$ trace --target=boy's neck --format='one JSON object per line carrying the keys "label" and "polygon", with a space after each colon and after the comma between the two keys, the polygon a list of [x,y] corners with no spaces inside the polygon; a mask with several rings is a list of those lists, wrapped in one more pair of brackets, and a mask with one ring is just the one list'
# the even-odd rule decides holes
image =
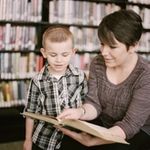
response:
{"label": "boy's neck", "polygon": [[[49,73],[54,77],[58,79],[60,78],[65,74],[66,70],[65,70],[62,72],[53,72],[53,71],[49,65],[48,67]],[[67,68],[66,67],[66,69],[67,69]]]}
{"label": "boy's neck", "polygon": [[56,74],[52,74],[52,76],[56,78],[58,80],[64,75],[59,74],[61,75]]}

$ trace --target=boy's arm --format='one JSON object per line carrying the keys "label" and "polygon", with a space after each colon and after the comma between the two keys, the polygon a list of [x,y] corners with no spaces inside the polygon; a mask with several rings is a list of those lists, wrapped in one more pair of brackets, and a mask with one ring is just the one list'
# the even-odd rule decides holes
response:
{"label": "boy's arm", "polygon": [[26,117],[26,125],[25,129],[26,127],[25,135],[24,148],[24,150],[32,150],[32,135],[34,123],[34,120],[30,118]]}
{"label": "boy's arm", "polygon": [[32,140],[32,135],[34,123],[34,120],[30,118],[27,117],[26,120],[26,131],[25,140]]}

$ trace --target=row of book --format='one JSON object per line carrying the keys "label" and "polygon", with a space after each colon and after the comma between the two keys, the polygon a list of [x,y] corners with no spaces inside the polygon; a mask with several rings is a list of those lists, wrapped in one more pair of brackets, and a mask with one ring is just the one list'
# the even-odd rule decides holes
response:
{"label": "row of book", "polygon": [[[0,26],[0,51],[3,50],[22,51],[26,50],[27,51],[33,51],[36,49],[37,45],[37,34],[36,29],[35,27],[17,26],[12,26],[9,24],[4,25],[6,26]],[[95,28],[89,28],[87,27],[81,28],[73,26],[70,26],[69,30],[73,33],[74,37],[74,47],[78,49],[80,51],[88,51],[99,50],[100,48],[99,46],[100,44],[97,33],[97,29]],[[150,48],[150,32],[145,32],[145,34],[144,32],[140,41],[139,50],[140,51],[146,51],[146,52],[150,51],[149,46]]]}
{"label": "row of book", "polygon": [[128,2],[138,3],[143,4],[150,4],[150,1],[148,0],[128,0]]}
{"label": "row of book", "polygon": [[141,17],[143,22],[143,27],[147,29],[149,29],[150,27],[150,19],[148,19],[150,15],[150,9],[149,8],[145,8],[141,9],[139,6],[127,5],[127,9],[131,9],[138,13]]}
{"label": "row of book", "polygon": [[[68,23],[72,24],[72,23],[76,24],[91,25],[98,25],[103,17],[110,13],[120,9],[119,5],[111,4],[107,3],[107,4],[92,2],[92,3],[88,1],[81,1],[69,0],[61,1],[63,0],[58,0],[56,1],[50,1],[49,4],[49,22],[52,23]],[[135,8],[140,10],[138,10],[138,14],[142,17],[143,21],[143,26],[146,28],[150,28],[149,20],[148,18],[150,14],[150,10],[147,8],[141,8],[138,6],[133,6],[127,5],[127,10],[128,8],[132,9],[132,7],[136,7]],[[62,9],[63,8],[65,9]]]}
{"label": "row of book", "polygon": [[34,53],[25,54],[17,53],[0,53],[0,79],[18,79],[31,78],[35,73],[40,71],[43,66],[44,62],[44,60],[42,56],[41,55],[37,55]]}
{"label": "row of book", "polygon": [[42,4],[43,0],[0,0],[0,20],[4,20],[19,21],[32,21],[37,22],[41,21],[42,17]]}
{"label": "row of book", "polygon": [[[106,5],[107,8],[103,8],[103,4],[101,3],[92,2],[84,1],[66,0],[65,1],[61,0],[51,0],[49,3],[49,7],[50,9],[49,14],[51,22],[56,21],[55,17],[59,17],[59,21],[63,22],[61,21],[67,22],[67,20],[69,20],[73,18],[76,18],[73,20],[79,21],[79,23],[90,23],[97,24],[97,20],[99,22],[101,16],[102,18],[104,12],[109,13],[113,10],[113,11],[119,9],[119,6],[111,4]],[[32,21],[37,22],[41,21],[42,17],[42,8],[43,0],[0,0],[0,20],[4,20],[21,21]],[[146,4],[150,4],[149,0],[128,0],[129,2]],[[82,22],[81,17],[84,18],[84,22]],[[102,15],[99,15],[100,12]],[[69,15],[71,14],[72,16]]]}
{"label": "row of book", "polygon": [[121,8],[117,5],[113,4],[108,4],[106,5],[102,3],[100,3],[85,1],[66,0],[65,1],[59,0],[52,0],[54,1],[49,1],[49,22],[52,23],[56,22],[59,23],[70,23],[90,25],[98,25],[101,19],[106,15],[116,10],[118,10]]}
{"label": "row of book", "polygon": [[[20,53],[1,53],[0,56],[0,79],[24,79],[28,78],[29,79],[35,75],[36,73],[40,71],[44,64],[44,60],[42,56],[38,55],[34,54],[36,53],[31,53],[23,55]],[[99,54],[98,53],[94,53],[92,54],[88,53],[85,53],[81,54],[77,54],[72,58],[71,62],[74,66],[86,71],[90,70],[89,69],[89,66],[93,57],[94,57]],[[150,61],[150,54],[143,54],[142,56]]]}
{"label": "row of book", "polygon": [[[28,78],[29,79],[35,75],[36,73],[40,71],[44,64],[44,60],[42,56],[31,53],[23,55],[20,53],[1,53],[0,56],[0,79],[24,79]],[[80,68],[84,70],[88,70],[89,69],[89,65],[92,59],[96,54],[97,56],[96,52],[95,54],[84,53],[86,54],[77,54],[72,58],[71,63],[76,67]]]}
{"label": "row of book", "polygon": [[[79,68],[83,70],[87,75],[88,76],[90,66],[91,62],[95,56],[99,54],[100,53],[95,54],[97,53],[93,54],[95,53],[92,54],[87,53],[80,55],[76,54],[73,58],[71,62],[74,66]],[[140,54],[141,56],[150,62],[150,53],[148,54]]]}
{"label": "row of book", "polygon": [[[0,107],[9,107],[21,105],[25,105],[25,101],[30,80],[25,80],[19,81],[15,80],[13,81],[4,81],[0,82]],[[80,58],[79,59],[78,55],[75,56],[72,62],[76,67],[79,67],[84,70],[88,78],[89,72],[89,65],[91,62],[91,61],[95,55],[90,55],[86,54],[86,55],[83,56],[82,54]],[[149,59],[150,61],[150,57],[149,55]],[[148,56],[146,55],[145,55],[146,57]],[[79,62],[80,60],[80,64]],[[144,55],[143,56],[144,58]]]}
{"label": "row of book", "polygon": [[[29,85],[29,81],[31,80],[15,80],[11,81],[7,80],[9,81],[4,81],[0,82],[0,107],[10,107],[20,105],[24,105],[25,103],[26,96],[28,87]],[[72,60],[71,63],[76,67],[80,68],[84,70],[87,76],[88,76],[89,64],[90,66],[91,61],[96,54],[91,54],[93,55],[87,54],[84,54],[80,55],[75,55]],[[3,78],[7,78],[8,74],[15,75],[12,73],[6,73],[2,73],[2,71],[0,71],[2,76],[2,74],[3,74]],[[20,67],[16,66],[15,67],[16,69],[22,67],[20,68],[24,68],[28,66],[24,66],[25,63],[26,65],[26,62],[20,62],[22,64]],[[20,78],[23,77],[21,72],[18,73],[18,74]],[[16,54],[17,56],[15,57],[20,57],[19,54],[20,53],[14,53],[11,55]],[[25,74],[27,75],[29,73],[23,73],[25,76]],[[11,67],[13,68],[14,64],[13,63]],[[29,65],[31,66],[33,65],[31,64]],[[35,74],[35,72],[31,75]],[[6,53],[7,55],[9,54],[7,53]],[[33,64],[34,66],[36,65],[34,64]],[[9,77],[13,77],[11,76],[9,76]],[[4,63],[3,65],[5,66]],[[28,70],[27,68],[25,69]],[[11,60],[10,58],[9,60]],[[2,62],[1,63],[2,65]],[[16,73],[16,70],[15,71]]]}
{"label": "row of book", "polygon": [[70,29],[71,33],[72,32],[74,36],[74,44],[75,48],[76,48],[80,51],[85,51],[83,50],[89,51],[98,50],[99,48],[100,43],[98,38],[97,29],[93,28],[83,28],[75,27],[71,26]]}
{"label": "row of book", "polygon": [[[4,108],[9,107],[7,108],[11,107],[15,107],[18,106],[16,107],[21,106],[25,106],[26,100],[22,100],[24,99],[20,100],[13,100],[8,102],[6,101],[0,101],[0,108]],[[0,93],[0,99],[1,97],[1,91]]]}
{"label": "row of book", "polygon": [[[25,104],[25,102],[27,91],[29,85],[29,81],[31,80],[20,80],[22,81],[16,80],[11,81],[7,80],[9,81],[4,81],[0,82],[0,107],[10,107],[14,106],[23,105]],[[97,54],[93,54],[91,55],[87,53],[88,54],[79,55],[75,55],[72,60],[71,62],[74,66],[83,69],[86,74],[88,78],[89,72],[89,70],[90,64],[92,60]],[[141,55],[144,57],[150,61],[150,55]]]}
{"label": "row of book", "polygon": [[12,50],[16,51],[21,50],[35,50],[35,48],[37,44],[37,34],[36,29],[35,27],[19,26],[12,26],[9,23],[4,26],[0,26],[0,50]]}
{"label": "row of book", "polygon": [[87,53],[80,55],[76,54],[72,59],[71,62],[73,65],[74,66],[83,70],[87,73],[88,73],[90,65],[91,62],[93,58],[97,55],[98,55],[98,53],[96,54],[97,53],[93,54],[95,53],[92,54]]}
{"label": "row of book", "polygon": [[[72,32],[75,38],[74,39],[75,47],[80,51],[84,51],[84,50],[88,51],[99,50],[100,48],[100,42],[98,38],[97,31],[97,29],[87,28],[83,28],[73,27],[74,26],[70,27],[71,32]],[[139,43],[138,51],[141,52],[150,52],[150,32],[144,32],[142,35],[142,36]]]}
{"label": "row of book", "polygon": [[0,107],[8,107],[16,105],[21,105],[25,104],[25,100],[27,95],[27,90],[29,85],[29,81],[12,81],[10,82],[1,82],[0,85]]}
{"label": "row of book", "polygon": [[143,33],[139,42],[139,46],[138,51],[141,52],[150,52],[150,32],[147,32]]}
{"label": "row of book", "polygon": [[150,64],[150,54],[141,54],[142,57],[149,61]]}
{"label": "row of book", "polygon": [[[38,38],[37,40],[37,34],[36,27],[18,26],[11,26],[11,24],[7,24],[4,26],[0,26],[0,50],[4,50],[21,51],[28,50],[32,51],[36,50]],[[99,48],[99,42],[97,33],[97,29],[91,28],[79,28],[71,26],[70,29],[71,31],[74,35],[74,43],[76,48],[80,50],[91,50],[89,51],[95,50]]]}
{"label": "row of book", "polygon": [[[30,53],[25,55],[23,55],[20,53],[1,53],[0,56],[0,79],[22,79],[27,78],[29,79],[35,75],[36,73],[40,71],[44,64],[44,60],[43,57],[34,53]],[[89,53],[77,54],[72,58],[71,62],[74,66],[87,71],[89,70],[89,66],[91,62],[92,58],[99,54],[97,53],[99,52],[91,54]],[[143,57],[150,61],[150,54],[142,54]],[[9,61],[6,61],[7,60]]]}

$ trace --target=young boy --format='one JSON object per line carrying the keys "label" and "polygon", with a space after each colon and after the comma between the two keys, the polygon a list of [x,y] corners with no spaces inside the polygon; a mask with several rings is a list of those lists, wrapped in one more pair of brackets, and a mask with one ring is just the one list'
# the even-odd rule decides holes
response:
{"label": "young boy", "polygon": [[[69,64],[72,57],[76,51],[73,47],[73,37],[71,32],[67,28],[63,27],[50,27],[44,32],[42,42],[43,48],[40,50],[44,58],[46,58],[48,63],[44,66],[40,72],[32,79],[30,84],[27,99],[27,104],[24,111],[30,112],[44,114],[56,117],[64,110],[62,109],[71,108],[76,108],[80,107],[85,96],[87,92],[87,82],[85,74],[80,70],[78,68],[74,68],[71,64]],[[55,150],[60,148],[63,136],[62,132],[60,132],[50,124],[42,121],[34,121],[30,118],[26,117],[26,133],[24,145],[24,150],[37,150],[44,149]]]}

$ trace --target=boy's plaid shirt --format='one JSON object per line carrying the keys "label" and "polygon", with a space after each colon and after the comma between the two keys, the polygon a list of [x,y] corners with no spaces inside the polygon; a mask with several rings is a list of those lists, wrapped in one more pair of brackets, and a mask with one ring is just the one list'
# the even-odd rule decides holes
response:
{"label": "boy's plaid shirt", "polygon": [[[76,68],[75,68],[71,65],[69,65],[64,76],[63,76],[58,80],[49,73],[48,69],[48,65],[47,65],[31,80],[30,84],[27,97],[27,104],[25,108],[25,111],[44,114],[54,116],[56,117],[65,108],[74,108],[79,107],[83,104],[84,97],[87,93],[87,80],[85,74],[80,70]],[[51,125],[42,121],[35,121],[35,125],[33,135],[33,142],[40,147],[40,148],[45,149],[53,150],[59,148],[61,141],[61,140],[63,136],[61,132],[59,132]]]}

